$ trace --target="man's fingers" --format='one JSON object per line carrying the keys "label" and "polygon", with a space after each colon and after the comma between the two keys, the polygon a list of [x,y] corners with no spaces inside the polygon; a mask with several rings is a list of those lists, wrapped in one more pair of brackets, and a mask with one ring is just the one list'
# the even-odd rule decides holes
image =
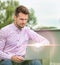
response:
{"label": "man's fingers", "polygon": [[16,57],[20,60],[24,60],[24,58],[20,56]]}

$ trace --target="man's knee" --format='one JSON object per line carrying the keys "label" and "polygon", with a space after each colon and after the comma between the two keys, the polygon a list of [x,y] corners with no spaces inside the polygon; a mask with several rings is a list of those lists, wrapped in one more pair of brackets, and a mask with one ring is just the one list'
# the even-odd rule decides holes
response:
{"label": "man's knee", "polygon": [[12,65],[12,64],[11,60],[7,59],[3,60],[0,62],[0,65]]}

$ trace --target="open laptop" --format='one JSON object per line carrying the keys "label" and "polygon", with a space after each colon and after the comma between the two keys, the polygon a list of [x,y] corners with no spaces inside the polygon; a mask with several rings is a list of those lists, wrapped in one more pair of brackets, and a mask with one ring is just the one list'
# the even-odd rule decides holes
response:
{"label": "open laptop", "polygon": [[27,46],[25,58],[25,60],[28,60],[39,59],[49,58],[50,56],[50,47],[48,46],[43,47],[43,46],[38,47],[37,45],[37,47],[31,46]]}

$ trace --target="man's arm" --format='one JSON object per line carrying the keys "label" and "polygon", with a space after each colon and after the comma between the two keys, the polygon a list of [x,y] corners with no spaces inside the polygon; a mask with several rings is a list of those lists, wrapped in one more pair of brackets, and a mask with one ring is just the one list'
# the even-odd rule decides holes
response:
{"label": "man's arm", "polygon": [[8,54],[4,52],[4,48],[6,43],[6,36],[8,36],[4,33],[6,32],[0,31],[0,60],[3,59],[9,59],[15,62],[22,62],[20,61],[24,60],[24,58],[20,56],[17,56],[12,54]]}
{"label": "man's arm", "polygon": [[44,37],[40,35],[32,30],[28,28],[27,31],[28,34],[31,40],[32,39],[34,42],[39,43],[41,44],[39,45],[49,45],[50,44],[48,40]]}
{"label": "man's arm", "polygon": [[5,35],[5,31],[4,33],[1,29],[0,32],[0,59],[11,59],[12,54],[11,56],[11,54],[6,54],[8,53],[3,52],[5,46],[6,40]]}

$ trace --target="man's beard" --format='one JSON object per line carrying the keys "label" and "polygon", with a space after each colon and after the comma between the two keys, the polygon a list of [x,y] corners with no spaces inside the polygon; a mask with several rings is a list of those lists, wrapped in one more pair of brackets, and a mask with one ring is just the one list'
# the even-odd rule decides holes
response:
{"label": "man's beard", "polygon": [[19,26],[17,23],[17,26],[20,30],[25,27],[23,26]]}

